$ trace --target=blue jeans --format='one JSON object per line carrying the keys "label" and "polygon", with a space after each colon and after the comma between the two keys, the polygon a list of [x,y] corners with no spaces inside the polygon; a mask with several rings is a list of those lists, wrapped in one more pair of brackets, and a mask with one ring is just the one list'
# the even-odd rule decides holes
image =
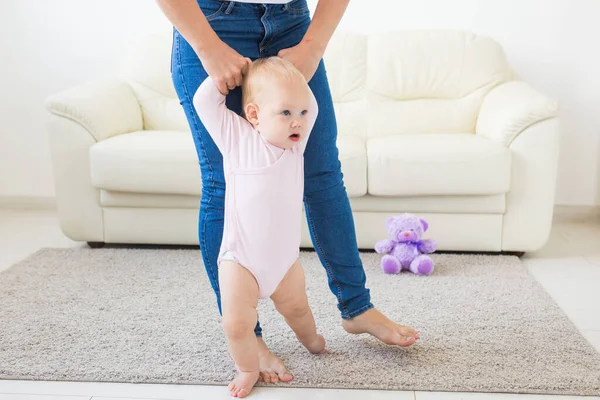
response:
{"label": "blue jeans", "polygon": [[[327,273],[329,287],[337,299],[342,318],[352,318],[372,308],[369,289],[365,286],[366,278],[358,252],[353,217],[344,184],[336,145],[337,129],[332,99],[323,60],[309,84],[319,104],[319,113],[305,152],[305,177],[304,202],[308,224],[313,244],[320,260]],[[221,154],[202,124],[193,108],[192,99],[195,92],[207,75],[195,52],[178,31],[174,29],[171,70],[174,85],[192,132],[199,160],[203,184],[199,218],[199,241],[206,270],[217,299],[218,308],[221,313],[217,260],[223,233],[225,184],[222,158]],[[303,37],[311,21],[306,0],[294,0],[287,4],[260,4],[213,0],[197,0],[201,8],[218,37],[240,54],[253,60],[262,57],[277,55],[280,50],[297,45]],[[241,89],[237,88],[226,97],[226,103],[229,108],[239,114],[241,110]],[[258,322],[255,331],[257,336],[263,335]]]}

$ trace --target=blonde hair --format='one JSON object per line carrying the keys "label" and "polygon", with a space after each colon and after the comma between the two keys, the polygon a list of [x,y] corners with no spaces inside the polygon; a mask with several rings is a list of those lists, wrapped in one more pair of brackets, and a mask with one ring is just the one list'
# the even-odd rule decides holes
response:
{"label": "blonde hair", "polygon": [[289,80],[299,79],[306,83],[305,77],[292,63],[277,56],[273,56],[258,59],[251,63],[244,78],[242,85],[242,114],[244,115],[246,105],[255,101],[256,94],[261,87],[270,80],[276,79]]}

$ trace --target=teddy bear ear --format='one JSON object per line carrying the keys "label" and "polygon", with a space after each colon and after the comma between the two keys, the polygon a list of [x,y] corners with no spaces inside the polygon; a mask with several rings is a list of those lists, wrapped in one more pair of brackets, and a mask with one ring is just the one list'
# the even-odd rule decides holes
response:
{"label": "teddy bear ear", "polygon": [[424,220],[426,219],[420,218],[420,221],[423,227],[424,231],[427,231],[428,229],[428,223]]}
{"label": "teddy bear ear", "polygon": [[391,225],[396,219],[398,217],[394,216],[392,216],[388,218],[385,225],[387,231],[388,230],[389,230]]}

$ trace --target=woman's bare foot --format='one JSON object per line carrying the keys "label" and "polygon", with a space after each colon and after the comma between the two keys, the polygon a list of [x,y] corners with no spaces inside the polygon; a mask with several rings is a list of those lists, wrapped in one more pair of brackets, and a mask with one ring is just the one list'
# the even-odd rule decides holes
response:
{"label": "woman's bare foot", "polygon": [[305,346],[310,353],[315,354],[324,354],[328,352],[325,348],[325,340],[322,335],[317,334],[314,340],[313,340]]}
{"label": "woman's bare foot", "polygon": [[231,397],[243,398],[249,395],[252,389],[258,380],[259,375],[259,371],[253,372],[242,372],[238,371],[237,375],[228,387]]}
{"label": "woman's bare foot", "polygon": [[273,354],[268,348],[262,338],[258,337],[257,336],[260,371],[259,380],[268,383],[277,383],[278,381],[287,382],[293,380],[292,374],[287,370],[282,361]]}
{"label": "woman's bare foot", "polygon": [[419,337],[419,333],[411,327],[399,325],[392,321],[379,311],[373,308],[349,320],[343,320],[342,325],[347,332],[353,334],[369,333],[388,345],[396,345],[404,347],[412,345]]}

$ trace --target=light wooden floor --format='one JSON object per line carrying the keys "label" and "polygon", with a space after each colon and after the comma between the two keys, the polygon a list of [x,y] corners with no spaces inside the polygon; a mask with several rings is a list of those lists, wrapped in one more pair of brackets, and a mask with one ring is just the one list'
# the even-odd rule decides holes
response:
{"label": "light wooden floor", "polygon": [[[600,351],[600,221],[593,222],[563,217],[555,220],[551,237],[545,247],[538,252],[525,255],[523,261],[587,339]],[[62,382],[14,381],[0,381],[0,400],[157,400],[212,400],[229,399],[226,388],[210,386],[158,385]],[[50,210],[32,210],[0,208],[0,272],[42,247],[63,247],[84,246],[66,238],[59,229],[56,213]],[[462,393],[410,392],[279,388],[257,388],[249,398],[265,400],[326,400],[443,400],[476,399],[489,400],[512,399],[547,399],[558,400],[573,399],[577,397]]]}

